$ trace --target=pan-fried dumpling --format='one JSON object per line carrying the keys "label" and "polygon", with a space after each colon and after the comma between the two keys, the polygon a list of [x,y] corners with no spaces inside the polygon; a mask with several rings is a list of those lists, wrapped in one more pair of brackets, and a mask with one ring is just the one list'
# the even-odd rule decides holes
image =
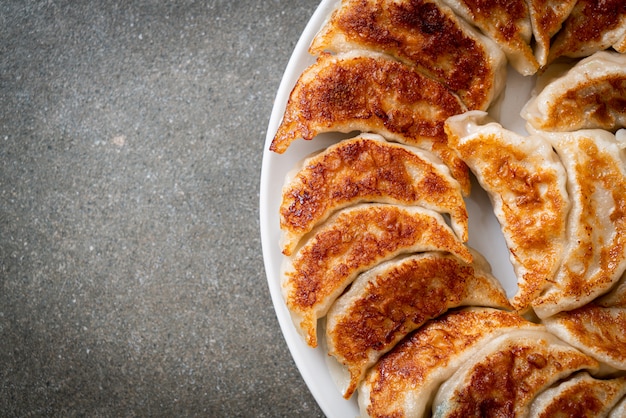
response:
{"label": "pan-fried dumpling", "polygon": [[539,94],[530,100],[522,110],[521,115],[532,127],[528,130],[561,131],[572,131],[591,128],[599,128],[613,131],[626,125],[626,55],[613,52],[602,51],[580,61],[564,75],[553,80],[546,85]]}
{"label": "pan-fried dumpling", "polygon": [[569,15],[577,1],[578,0],[528,0],[530,16],[535,43],[534,48],[534,53],[540,67],[544,67],[547,63],[551,39],[561,28],[563,23]]}
{"label": "pan-fried dumpling", "polygon": [[345,294],[338,299],[328,312],[326,324],[326,341],[329,355],[334,357],[340,389],[347,399],[351,396],[367,369],[409,333],[423,325],[426,321],[440,315],[449,309],[461,306],[481,306],[510,309],[507,297],[499,282],[489,273],[490,267],[481,255],[474,252],[474,264],[470,265],[453,256],[440,253],[422,253],[386,262],[360,275]]}
{"label": "pan-fried dumpling", "polygon": [[548,332],[523,330],[510,332],[491,341],[462,366],[439,388],[433,404],[433,417],[439,418],[450,417],[473,417],[484,416],[485,410],[492,416],[528,417],[530,406],[537,395],[557,381],[577,371],[585,369],[595,370],[599,367],[596,361],[563,342]]}
{"label": "pan-fried dumpling", "polygon": [[626,378],[602,379],[594,378],[586,372],[580,372],[571,378],[560,383],[555,387],[547,389],[537,397],[531,406],[530,415],[534,418],[549,418],[562,417],[597,418],[606,416],[626,393]]}
{"label": "pan-fried dumpling", "polygon": [[601,297],[595,301],[599,306],[608,307],[613,307],[626,308],[626,273],[624,273],[621,278],[611,291]]}
{"label": "pan-fried dumpling", "polygon": [[360,273],[384,261],[405,253],[431,251],[442,251],[454,254],[467,262],[472,262],[472,255],[438,213],[423,208],[382,204],[361,204],[343,210],[332,216],[328,221],[312,231],[312,237],[291,257],[286,259],[282,276],[283,293],[296,328],[303,334],[307,343],[313,347],[317,346],[317,320],[325,315],[334,301],[355,278]]}
{"label": "pan-fried dumpling", "polygon": [[534,310],[540,318],[546,318],[558,312],[580,307],[608,291],[621,278],[626,266],[626,150],[622,149],[612,133],[601,130],[582,130],[569,133],[542,133],[543,137],[549,141],[559,155],[567,173],[568,190],[572,205],[567,224],[567,243],[561,264],[550,286],[533,303]]}
{"label": "pan-fried dumpling", "polygon": [[539,65],[534,55],[531,47],[532,29],[528,4],[525,0],[491,1],[442,0],[459,15],[482,30],[484,34],[488,36],[499,45],[506,55],[512,67],[522,75],[531,75],[537,72]]}
{"label": "pan-fried dumpling", "polygon": [[548,61],[550,62],[559,57],[563,56],[575,58],[588,56],[598,51],[607,49],[615,44],[619,49],[626,30],[626,3],[622,0],[578,0],[560,31],[553,40],[551,47]]}
{"label": "pan-fried dumpling", "polygon": [[547,281],[552,279],[560,263],[561,255],[567,244],[566,229],[567,216],[570,206],[566,188],[566,176],[565,171],[556,154],[548,142],[538,137],[524,138],[494,122],[489,123],[485,112],[472,111],[449,119],[446,123],[450,144],[466,162],[490,197],[496,217],[500,223],[510,254],[510,259],[515,270],[518,282],[518,290],[511,302],[516,309],[525,310],[547,285]]}
{"label": "pan-fried dumpling", "polygon": [[420,417],[429,409],[438,387],[479,350],[495,337],[519,330],[542,330],[546,328],[528,321],[514,313],[485,308],[471,308],[458,311],[454,311],[430,321],[402,341],[369,370],[364,381],[359,385],[358,401],[362,416],[379,417],[389,416]]}
{"label": "pan-fried dumpling", "polygon": [[302,237],[335,211],[360,202],[371,202],[418,205],[450,216],[452,228],[464,243],[468,238],[467,212],[459,183],[452,178],[447,168],[428,153],[413,147],[386,142],[382,137],[374,134],[363,134],[358,137],[342,141],[303,161],[293,178],[288,178],[282,192],[282,201],[280,209],[280,225],[282,232],[282,245],[284,255],[290,255]]}
{"label": "pan-fried dumpling", "polygon": [[463,112],[466,108],[459,99],[442,84],[420,73],[412,67],[373,52],[355,51],[357,52],[336,55],[322,54],[315,63],[303,72],[290,95],[282,122],[270,146],[271,150],[280,153],[284,152],[292,141],[298,138],[309,140],[324,132],[349,132],[356,131],[377,133],[389,140],[409,144],[431,151],[449,167],[453,176],[459,181],[465,193],[469,192],[469,176],[467,168],[463,162],[447,145],[447,138],[442,126],[449,116]]}
{"label": "pan-fried dumpling", "polygon": [[607,308],[592,303],[574,310],[560,313],[542,321],[549,331],[570,344],[598,360],[603,362],[617,369],[626,370],[626,308],[613,307]]}
{"label": "pan-fried dumpling", "polygon": [[388,54],[399,60],[416,66],[421,71],[440,82],[457,94],[469,109],[486,110],[504,87],[506,68],[506,58],[496,44],[473,28],[441,2],[432,0],[344,0],[315,38],[309,50],[314,56],[326,51],[336,53],[359,49],[375,50]]}

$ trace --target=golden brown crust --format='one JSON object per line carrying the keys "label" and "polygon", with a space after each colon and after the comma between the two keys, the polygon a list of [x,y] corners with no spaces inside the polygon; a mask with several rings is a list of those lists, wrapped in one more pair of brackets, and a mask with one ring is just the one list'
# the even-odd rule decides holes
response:
{"label": "golden brown crust", "polygon": [[342,2],[341,6],[332,16],[328,24],[314,40],[310,50],[314,55],[330,49],[336,52],[333,39],[341,37],[351,46],[381,51],[415,65],[425,73],[443,83],[451,90],[457,93],[469,109],[486,109],[490,103],[496,76],[493,72],[499,70],[497,63],[492,60],[484,46],[474,37],[469,35],[451,10],[431,0],[418,0],[394,2],[378,0],[351,0]]}
{"label": "golden brown crust", "polygon": [[310,140],[320,133],[336,131],[341,132],[361,131],[378,133],[389,139],[413,145],[433,151],[450,169],[453,175],[463,187],[464,192],[469,192],[469,176],[467,168],[461,159],[449,149],[443,125],[447,117],[464,112],[465,108],[458,98],[440,83],[425,76],[406,65],[385,58],[379,55],[348,55],[332,56],[324,54],[302,74],[290,96],[282,122],[270,146],[271,151],[283,153],[296,138]]}
{"label": "golden brown crust", "polygon": [[443,413],[439,415],[448,418],[459,418],[488,416],[493,417],[510,417],[527,416],[532,401],[538,393],[560,379],[570,375],[574,371],[585,369],[595,369],[598,365],[596,361],[575,349],[562,343],[557,339],[546,333],[529,334],[519,338],[513,332],[512,337],[503,337],[503,344],[473,364],[463,374],[459,382],[450,382],[455,389],[451,396],[442,396],[443,402],[436,406]]}
{"label": "golden brown crust", "polygon": [[288,238],[282,250],[285,254],[290,255],[298,239],[337,209],[362,201],[418,205],[451,215],[453,227],[462,241],[467,241],[467,212],[459,184],[437,165],[407,147],[365,137],[357,137],[340,143],[305,161],[303,167],[283,189],[283,197],[280,209],[280,227]]}
{"label": "golden brown crust", "polygon": [[619,369],[626,370],[626,309],[621,308],[605,308],[592,303],[574,310],[560,313],[546,320],[546,327],[565,341],[601,361],[606,362]]}
{"label": "golden brown crust", "polygon": [[607,32],[617,30],[626,23],[626,3],[622,0],[578,0],[562,29],[557,35],[550,50],[549,62],[561,56],[578,57],[590,55],[594,52],[608,48],[612,45],[612,42],[606,42],[604,38]]}
{"label": "golden brown crust", "polygon": [[418,398],[424,408],[429,402],[423,398],[430,396],[430,390],[436,390],[440,383],[453,373],[463,362],[465,358],[457,358],[462,353],[473,351],[482,342],[513,329],[543,328],[527,321],[517,314],[489,309],[474,309],[450,313],[431,321],[399,343],[394,349],[386,355],[369,371],[365,382],[369,388],[367,401],[360,399],[366,406],[367,413],[372,417],[382,417],[403,416],[405,397]]}
{"label": "golden brown crust", "polygon": [[331,304],[354,278],[359,273],[387,259],[405,252],[434,250],[447,251],[456,255],[467,262],[472,262],[472,256],[468,249],[456,237],[440,216],[433,212],[418,208],[371,204],[373,205],[361,205],[342,211],[319,230],[294,256],[289,270],[284,272],[284,279],[287,305],[292,312],[301,315],[302,319],[299,325],[306,334],[307,343],[312,346],[317,346],[316,327],[317,319],[325,314]]}
{"label": "golden brown crust", "polygon": [[501,196],[502,204],[497,205],[498,215],[513,258],[523,270],[518,280],[519,289],[512,302],[515,309],[525,310],[541,292],[552,278],[560,260],[564,245],[567,215],[570,205],[564,190],[564,173],[556,172],[553,166],[542,167],[540,162],[531,163],[528,154],[502,138],[500,134],[486,133],[474,139],[460,142],[456,136],[450,135],[451,144],[469,165],[480,171],[480,180],[485,188],[494,194]]}
{"label": "golden brown crust", "polygon": [[392,265],[392,267],[383,266],[371,277],[367,277],[366,290],[354,298],[350,292],[342,297],[350,299],[348,305],[342,304],[340,312],[331,311],[327,325],[327,341],[329,348],[329,354],[335,356],[339,362],[347,367],[351,377],[350,384],[344,394],[347,399],[351,396],[367,367],[382,354],[390,349],[401,339],[411,331],[421,326],[428,320],[439,316],[449,309],[467,304],[468,296],[474,296],[481,300],[483,306],[510,308],[505,294],[484,277],[484,273],[476,272],[473,266],[462,262],[455,257],[436,253],[408,258]]}
{"label": "golden brown crust", "polygon": [[622,74],[613,74],[591,79],[587,82],[578,84],[561,96],[554,106],[550,107],[540,128],[549,131],[571,131],[573,127],[591,124],[595,127],[608,130],[614,130],[617,126],[615,114],[626,114],[626,77]]}

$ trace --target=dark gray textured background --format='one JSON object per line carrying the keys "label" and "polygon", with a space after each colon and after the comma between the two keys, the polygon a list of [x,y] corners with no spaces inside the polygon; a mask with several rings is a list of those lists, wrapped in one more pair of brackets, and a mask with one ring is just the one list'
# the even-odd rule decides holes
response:
{"label": "dark gray textured background", "polygon": [[319,1],[295,1],[39,1],[7,0],[0,2],[0,416],[183,416],[310,417],[322,415],[292,362],[272,308],[261,256],[258,214],[258,188],[265,131],[277,87],[295,43]]}

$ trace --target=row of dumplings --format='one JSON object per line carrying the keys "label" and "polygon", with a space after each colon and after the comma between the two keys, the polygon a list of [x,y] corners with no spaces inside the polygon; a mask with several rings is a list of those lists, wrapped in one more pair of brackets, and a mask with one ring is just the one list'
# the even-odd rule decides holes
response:
{"label": "row of dumplings", "polygon": [[[532,74],[560,56],[581,57],[613,46],[618,52],[626,50],[626,5],[623,1],[487,2],[477,10],[471,1],[343,0],[310,45],[318,61],[302,73],[291,94],[284,117],[270,148],[282,154],[296,138],[312,139],[322,133],[363,131],[305,159],[286,179],[280,211],[281,249],[285,257],[281,280],[284,297],[296,328],[312,348],[321,344],[329,354],[329,365],[346,399],[357,393],[363,416],[554,416],[557,410],[570,416],[625,416],[626,327],[626,230],[626,130],[618,131],[626,122],[626,57],[616,52],[598,52],[562,74],[553,64],[543,76],[536,95],[522,111],[532,135],[523,137],[502,127],[485,113],[503,89],[507,59],[521,74]],[[518,292],[509,300],[485,258],[467,245],[469,220],[464,200],[470,193],[470,168],[490,197],[507,244],[518,281]],[[318,322],[324,337],[318,339]]]}

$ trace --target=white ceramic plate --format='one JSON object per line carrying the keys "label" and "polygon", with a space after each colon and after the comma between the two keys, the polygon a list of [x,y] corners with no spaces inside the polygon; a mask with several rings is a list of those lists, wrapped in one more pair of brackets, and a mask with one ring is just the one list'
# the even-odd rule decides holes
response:
{"label": "white ceramic plate", "polygon": [[[310,141],[296,140],[283,155],[269,152],[269,146],[281,121],[290,92],[303,70],[314,62],[314,58],[308,54],[307,50],[310,43],[336,5],[338,0],[323,0],[309,22],[299,40],[291,57],[278,90],[268,127],[263,157],[260,190],[260,223],[264,262],[270,291],[275,310],[284,336],[297,367],[319,405],[328,417],[357,417],[359,413],[355,395],[352,400],[344,400],[327,371],[325,352],[320,348],[315,349],[308,347],[294,327],[282,296],[279,277],[283,256],[279,248],[279,209],[281,198],[281,190],[286,174],[303,158],[313,152],[326,147],[337,140],[337,136],[325,134]],[[469,245],[481,252],[491,263],[494,275],[499,279],[510,297],[516,292],[516,280],[508,258],[508,251],[487,195],[474,181],[471,196],[466,202],[469,214]],[[535,82],[534,78],[522,77],[509,68],[506,90],[498,106],[498,119],[506,128],[525,134],[524,122],[519,115],[521,108],[529,98]]]}

